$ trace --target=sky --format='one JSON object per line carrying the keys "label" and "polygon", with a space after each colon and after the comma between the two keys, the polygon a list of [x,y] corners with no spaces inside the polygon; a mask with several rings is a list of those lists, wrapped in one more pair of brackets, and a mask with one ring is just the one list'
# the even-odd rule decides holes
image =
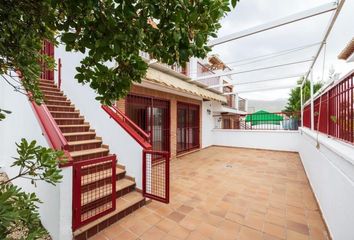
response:
{"label": "sky", "polygon": [[[218,54],[223,61],[237,71],[245,71],[275,65],[298,61],[309,60],[315,55],[329,22],[332,13],[327,13],[315,17],[240,39],[214,47],[212,53]],[[327,0],[241,0],[235,8],[221,22],[222,27],[218,33],[219,37],[240,31],[305,10],[331,2]],[[354,0],[346,0],[342,10],[327,41],[326,51],[323,50],[315,65],[313,76],[315,81],[328,81],[329,70],[333,69],[342,76],[354,67],[354,63],[349,64],[337,59],[339,53],[354,36]],[[233,75],[233,79],[236,83],[293,76],[307,72],[311,62],[299,64],[242,74]],[[274,100],[280,98],[288,98],[290,89],[280,89],[282,90],[262,91],[240,93],[241,97],[260,100]],[[236,87],[240,91],[249,91],[263,88],[287,86],[295,84],[298,77],[273,81],[250,84],[243,84]],[[251,58],[299,47],[301,50],[260,61]],[[323,61],[325,66],[323,71]]]}

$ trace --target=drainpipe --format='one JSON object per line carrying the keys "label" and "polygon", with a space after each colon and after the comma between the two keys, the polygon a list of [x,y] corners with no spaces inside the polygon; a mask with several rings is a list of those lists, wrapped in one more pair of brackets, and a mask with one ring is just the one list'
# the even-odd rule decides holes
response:
{"label": "drainpipe", "polygon": [[311,71],[310,85],[310,89],[311,105],[311,130],[314,130],[314,95],[313,97],[314,93],[313,78],[313,71]]}
{"label": "drainpipe", "polygon": [[303,93],[302,86],[300,86],[300,103],[301,109],[300,107],[301,111],[300,109],[301,113],[301,127],[303,127]]}

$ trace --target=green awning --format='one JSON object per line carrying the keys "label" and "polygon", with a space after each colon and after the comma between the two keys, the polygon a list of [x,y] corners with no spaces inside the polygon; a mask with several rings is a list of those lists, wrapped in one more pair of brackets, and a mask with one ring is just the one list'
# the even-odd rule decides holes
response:
{"label": "green awning", "polygon": [[283,116],[282,116],[262,110],[261,110],[246,116],[246,122],[251,122],[251,126],[252,125],[269,124],[280,125],[280,122],[283,121]]}

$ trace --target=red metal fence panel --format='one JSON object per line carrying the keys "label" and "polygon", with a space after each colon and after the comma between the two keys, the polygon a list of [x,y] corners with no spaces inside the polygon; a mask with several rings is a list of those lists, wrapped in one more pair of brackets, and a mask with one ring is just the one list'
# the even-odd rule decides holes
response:
{"label": "red metal fence panel", "polygon": [[107,156],[90,160],[74,162],[73,167],[73,229],[75,230],[80,227],[99,218],[100,217],[114,211],[116,207],[116,156],[114,155]]}
{"label": "red metal fence panel", "polygon": [[168,152],[162,152],[150,150],[143,150],[143,193],[144,197],[150,198],[165,203],[169,203],[170,178],[170,160]]}
{"label": "red metal fence panel", "polygon": [[[340,139],[347,142],[354,143],[354,73],[351,73],[328,90],[317,97],[314,102],[314,129],[333,137]],[[310,128],[311,126],[310,119],[311,107],[310,103],[304,107],[304,126]]]}

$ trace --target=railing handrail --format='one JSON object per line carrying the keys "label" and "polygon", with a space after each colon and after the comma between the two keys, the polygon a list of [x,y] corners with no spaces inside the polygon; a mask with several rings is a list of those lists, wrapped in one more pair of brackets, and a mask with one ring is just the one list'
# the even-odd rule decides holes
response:
{"label": "railing handrail", "polygon": [[112,118],[126,130],[144,149],[151,149],[152,147],[151,142],[150,144],[151,139],[151,136],[143,130],[128,117],[124,114],[121,110],[114,106],[110,106],[102,105],[102,109],[106,111],[110,116]]}
{"label": "railing handrail", "polygon": [[60,129],[56,123],[46,105],[43,103],[39,105],[32,99],[31,98],[31,94],[29,94],[29,98],[34,111],[38,120],[43,131],[43,135],[44,135],[51,146],[53,148],[56,150],[60,150],[64,151],[65,157],[67,158],[68,162],[60,166],[67,166],[71,164],[72,163],[72,159],[69,153],[68,148],[69,150],[69,145],[67,141],[63,135]]}
{"label": "railing handrail", "polygon": [[111,107],[121,116],[123,120],[129,122],[129,124],[131,124],[135,129],[136,130],[147,139],[150,140],[150,134],[145,132],[144,130],[143,130],[128,117],[124,114],[121,110],[114,106]]}
{"label": "railing handrail", "polygon": [[[329,91],[348,78],[350,78],[353,74],[354,76],[354,69],[353,69],[337,80],[335,81],[333,81],[323,86],[315,93],[314,94],[314,101],[316,100]],[[304,108],[309,105],[310,105],[311,101],[311,99],[308,99],[304,104],[303,106]]]}
{"label": "railing handrail", "polygon": [[[53,148],[57,150],[67,150],[69,146],[68,143],[57,125],[55,121],[52,117],[51,114],[45,104],[37,105],[34,100],[30,100],[31,103],[37,115],[40,122],[44,129],[44,134],[47,135],[50,142]],[[54,130],[55,131],[49,131],[50,128]],[[43,118],[47,118],[47,121]]]}

